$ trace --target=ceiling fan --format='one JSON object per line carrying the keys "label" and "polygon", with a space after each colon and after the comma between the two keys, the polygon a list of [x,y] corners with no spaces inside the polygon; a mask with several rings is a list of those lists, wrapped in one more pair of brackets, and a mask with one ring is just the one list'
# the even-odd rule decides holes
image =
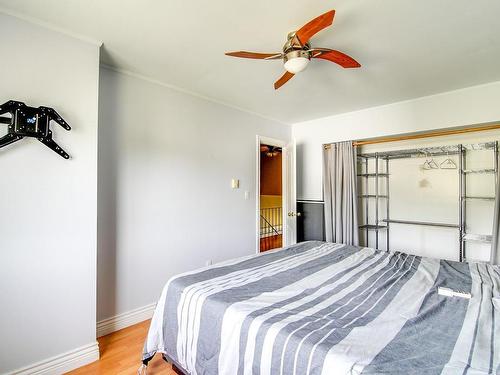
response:
{"label": "ceiling fan", "polygon": [[261,144],[260,147],[260,152],[266,156],[269,157],[274,157],[278,155],[278,154],[282,152],[282,148],[277,146],[272,146]]}
{"label": "ceiling fan", "polygon": [[274,88],[278,89],[294,76],[295,74],[304,70],[311,59],[319,58],[333,62],[345,68],[357,68],[361,66],[358,62],[351,57],[339,51],[326,48],[312,48],[309,42],[312,36],[333,23],[333,19],[336,11],[332,10],[317,17],[306,24],[296,31],[288,33],[287,41],[283,47],[283,51],[279,53],[257,53],[244,51],[228,52],[224,54],[234,57],[245,58],[269,60],[283,59],[284,67],[286,71],[283,76],[274,83]]}

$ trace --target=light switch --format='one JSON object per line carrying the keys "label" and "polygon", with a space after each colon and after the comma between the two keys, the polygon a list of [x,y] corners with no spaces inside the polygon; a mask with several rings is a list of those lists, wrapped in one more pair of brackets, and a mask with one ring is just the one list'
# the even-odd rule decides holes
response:
{"label": "light switch", "polygon": [[231,181],[231,185],[232,189],[238,189],[239,187],[239,179],[232,179]]}
{"label": "light switch", "polygon": [[245,191],[244,194],[244,199],[247,200],[249,199],[249,191]]}

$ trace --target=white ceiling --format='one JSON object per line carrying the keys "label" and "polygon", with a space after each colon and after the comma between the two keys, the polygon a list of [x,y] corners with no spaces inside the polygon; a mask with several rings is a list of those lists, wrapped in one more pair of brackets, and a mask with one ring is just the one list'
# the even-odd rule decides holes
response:
{"label": "white ceiling", "polygon": [[[107,64],[149,77],[180,88],[288,123],[296,122],[500,80],[500,0],[386,0],[382,1],[324,0],[223,0],[201,1],[165,0],[0,0],[0,7],[26,16],[35,18],[71,32],[104,42],[102,61]],[[284,72],[280,61],[262,61],[230,58],[224,55],[224,51],[241,50],[269,52],[280,51],[288,32],[296,29],[306,22],[329,9],[336,9],[335,23],[312,39],[313,46],[334,48],[350,54],[362,64],[362,69],[345,70],[334,64],[321,60],[312,62],[307,69],[276,92],[272,84]]]}

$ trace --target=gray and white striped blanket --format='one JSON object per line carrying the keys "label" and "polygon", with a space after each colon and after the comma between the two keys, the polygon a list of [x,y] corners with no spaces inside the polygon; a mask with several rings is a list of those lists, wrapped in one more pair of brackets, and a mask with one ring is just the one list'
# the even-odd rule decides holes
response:
{"label": "gray and white striped blanket", "polygon": [[[499,303],[500,267],[473,263],[460,263],[322,242],[306,242],[278,251],[239,259],[177,276],[168,281],[157,305],[143,353],[144,360],[159,352],[190,374],[284,374],[288,375],[317,374],[500,374],[500,308]],[[472,299],[442,296],[436,293],[439,286],[471,293]]]}

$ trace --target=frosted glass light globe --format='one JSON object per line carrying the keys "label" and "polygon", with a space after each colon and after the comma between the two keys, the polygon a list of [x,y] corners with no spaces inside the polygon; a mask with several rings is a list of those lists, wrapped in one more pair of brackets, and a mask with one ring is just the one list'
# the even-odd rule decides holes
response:
{"label": "frosted glass light globe", "polygon": [[300,72],[304,70],[307,66],[309,62],[309,59],[304,57],[295,57],[288,60],[284,63],[284,68],[289,72],[295,74]]}

